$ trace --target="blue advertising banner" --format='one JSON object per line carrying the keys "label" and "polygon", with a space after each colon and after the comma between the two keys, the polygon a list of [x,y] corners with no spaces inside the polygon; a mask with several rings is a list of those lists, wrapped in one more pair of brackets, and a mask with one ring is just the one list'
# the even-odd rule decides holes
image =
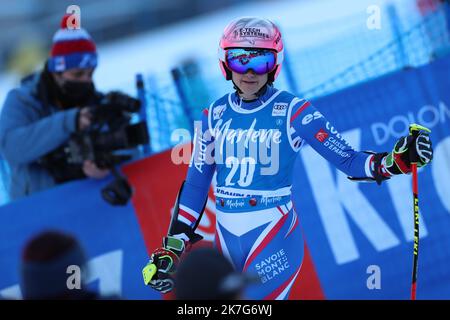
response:
{"label": "blue advertising banner", "polygon": [[[413,213],[412,180],[410,175],[396,176],[379,186],[374,183],[356,183],[350,181],[316,153],[310,146],[304,146],[296,164],[294,191],[294,200],[301,219],[307,242],[323,289],[327,299],[409,299],[412,278],[414,217]],[[420,68],[404,70],[336,93],[313,101],[316,107],[356,150],[391,151],[398,138],[408,134],[409,123],[418,123],[430,128],[434,151],[434,159],[431,165],[419,170],[420,240],[417,294],[417,299],[450,299],[450,94],[450,56]]]}
{"label": "blue advertising banner", "polygon": [[63,185],[53,189],[30,196],[22,200],[13,202],[0,208],[0,299],[20,299],[22,296],[19,284],[19,271],[22,252],[27,241],[41,231],[52,229],[70,233],[77,238],[85,251],[88,259],[88,275],[87,282],[88,288],[105,296],[114,295],[127,299],[161,299],[160,294],[144,285],[141,271],[148,259],[144,242],[134,210],[131,203],[123,207],[114,207],[107,203],[101,198],[100,190],[109,181],[84,180]]}

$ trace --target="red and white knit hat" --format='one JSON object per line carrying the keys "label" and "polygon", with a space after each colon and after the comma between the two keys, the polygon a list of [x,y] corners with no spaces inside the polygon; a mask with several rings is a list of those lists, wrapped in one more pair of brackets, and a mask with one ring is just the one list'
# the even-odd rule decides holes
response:
{"label": "red and white knit hat", "polygon": [[85,29],[82,28],[68,29],[68,20],[71,15],[65,15],[62,20],[61,27],[55,34],[53,38],[53,43],[48,61],[48,70],[51,72],[61,72],[75,68],[95,68],[97,65],[97,57],[96,46],[93,40]]}

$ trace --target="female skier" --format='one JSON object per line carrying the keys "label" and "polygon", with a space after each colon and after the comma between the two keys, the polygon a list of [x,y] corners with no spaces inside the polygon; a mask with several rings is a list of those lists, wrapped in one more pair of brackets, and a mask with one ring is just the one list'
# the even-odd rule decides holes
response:
{"label": "female skier", "polygon": [[417,138],[410,136],[400,138],[391,153],[375,153],[355,151],[311,103],[288,92],[276,89],[273,84],[280,72],[283,60],[283,43],[281,33],[275,24],[268,20],[252,17],[244,17],[233,21],[225,28],[219,44],[219,65],[226,80],[231,80],[235,90],[212,103],[203,113],[200,125],[195,127],[194,150],[187,176],[180,190],[168,234],[163,240],[163,246],[153,253],[150,260],[158,269],[149,283],[151,287],[164,293],[172,290],[175,267],[187,244],[191,244],[202,238],[195,231],[203,212],[212,178],[216,171],[216,224],[215,245],[232,263],[237,271],[259,276],[260,284],[249,286],[244,296],[249,299],[287,299],[291,288],[301,268],[303,256],[303,239],[298,217],[291,199],[292,171],[300,147],[306,142],[331,163],[354,180],[370,180],[380,183],[394,175],[409,173],[411,169],[410,155],[414,152],[419,158],[419,167],[432,161],[432,146],[428,135],[421,131]]}

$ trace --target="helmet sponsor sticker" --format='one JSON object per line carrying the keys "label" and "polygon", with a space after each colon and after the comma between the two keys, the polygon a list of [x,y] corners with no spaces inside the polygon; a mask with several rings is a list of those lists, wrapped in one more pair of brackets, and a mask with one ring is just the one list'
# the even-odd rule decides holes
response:
{"label": "helmet sponsor sticker", "polygon": [[249,27],[245,28],[240,28],[235,30],[234,32],[234,36],[243,38],[246,37],[252,37],[264,39],[269,39],[270,37],[267,31],[267,30],[259,28]]}

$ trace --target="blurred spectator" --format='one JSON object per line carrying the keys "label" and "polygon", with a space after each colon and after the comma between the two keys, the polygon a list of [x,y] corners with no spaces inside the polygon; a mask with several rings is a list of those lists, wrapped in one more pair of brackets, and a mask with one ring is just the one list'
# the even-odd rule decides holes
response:
{"label": "blurred spectator", "polygon": [[[24,299],[93,299],[97,298],[96,294],[85,289],[84,280],[86,261],[84,253],[80,245],[76,239],[70,235],[55,231],[46,231],[36,236],[29,241],[24,248],[21,267],[21,287]],[[81,270],[80,289],[68,289],[68,279],[71,274],[67,272],[69,266],[78,266]]]}
{"label": "blurred spectator", "polygon": [[67,20],[70,16],[65,16],[62,22],[61,29],[54,35],[51,55],[47,61],[42,72],[31,75],[22,80],[20,87],[10,91],[5,101],[0,118],[0,151],[9,164],[11,171],[11,179],[9,191],[12,200],[53,186],[58,183],[87,177],[102,178],[108,174],[107,170],[100,169],[91,161],[85,161],[83,165],[68,164],[64,157],[53,157],[51,162],[45,157],[59,149],[62,153],[64,145],[72,134],[80,130],[85,130],[91,125],[92,115],[87,106],[97,104],[102,95],[96,91],[92,78],[97,62],[96,45],[85,29],[80,28],[71,30],[67,29]]}
{"label": "blurred spectator", "polygon": [[177,300],[238,300],[244,298],[243,292],[247,285],[254,280],[248,276],[239,273],[235,271],[231,263],[219,252],[215,249],[211,248],[199,248],[188,254],[179,264],[175,277],[175,296]]}

